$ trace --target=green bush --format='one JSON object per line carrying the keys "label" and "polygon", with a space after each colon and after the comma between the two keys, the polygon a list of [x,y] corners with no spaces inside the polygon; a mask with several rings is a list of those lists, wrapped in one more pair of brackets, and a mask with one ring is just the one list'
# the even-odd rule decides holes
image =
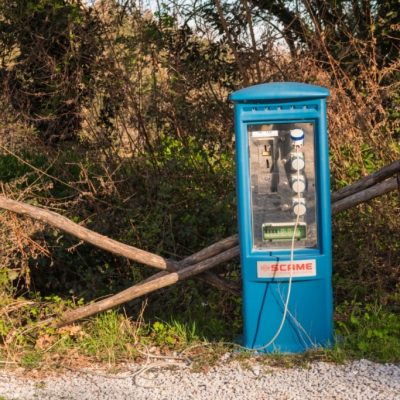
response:
{"label": "green bush", "polygon": [[396,313],[389,311],[382,306],[376,303],[372,303],[362,304],[358,302],[346,302],[337,307],[338,320],[336,322],[336,334],[338,337],[338,347],[347,354],[347,357],[361,357],[382,362],[398,362],[400,358],[400,316]]}

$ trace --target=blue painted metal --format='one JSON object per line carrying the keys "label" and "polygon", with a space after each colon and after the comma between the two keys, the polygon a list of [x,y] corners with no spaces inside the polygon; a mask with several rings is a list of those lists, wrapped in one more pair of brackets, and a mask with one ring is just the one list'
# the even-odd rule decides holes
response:
{"label": "blue painted metal", "polygon": [[267,344],[276,332],[281,322],[288,286],[289,278],[257,278],[257,261],[281,261],[290,260],[290,250],[280,249],[252,250],[252,226],[249,151],[247,125],[251,123],[284,123],[313,122],[315,127],[315,184],[316,188],[318,243],[316,248],[303,248],[294,250],[294,260],[315,259],[317,275],[313,277],[293,277],[288,316],[279,335],[274,343],[260,351],[301,352],[313,347],[329,346],[333,339],[333,311],[331,278],[332,272],[330,182],[326,114],[326,98],[329,94],[328,90],[321,87],[299,83],[269,83],[246,88],[233,93],[229,98],[234,102],[235,113],[238,214],[243,285],[243,310],[244,324],[243,345],[248,348],[257,349]]}
{"label": "blue painted metal", "polygon": [[256,85],[238,90],[230,95],[230,100],[237,102],[262,102],[272,100],[305,99],[303,98],[314,99],[326,98],[329,94],[329,90],[319,86],[295,82],[280,82],[278,83],[268,83]]}

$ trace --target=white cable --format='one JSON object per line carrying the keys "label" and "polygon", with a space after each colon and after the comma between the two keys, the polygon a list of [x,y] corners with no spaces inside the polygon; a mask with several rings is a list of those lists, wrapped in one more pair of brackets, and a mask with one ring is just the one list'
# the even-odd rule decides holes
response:
{"label": "white cable", "polygon": [[[289,279],[288,284],[288,289],[286,299],[284,306],[284,310],[282,318],[279,327],[274,335],[270,341],[266,344],[260,347],[252,349],[254,350],[260,351],[265,349],[275,342],[281,331],[286,320],[290,298],[292,285],[293,271],[294,252],[294,248],[296,233],[299,222],[300,212],[298,212],[297,215],[292,237],[291,241],[290,262],[291,267]],[[296,146],[296,156],[298,159],[299,151],[300,146]],[[297,180],[299,180],[300,174],[300,170],[301,169],[297,168]],[[300,192],[298,192],[298,204],[300,204]]]}
{"label": "white cable", "polygon": [[[312,339],[306,330],[291,312],[289,308],[288,307],[287,314],[291,319],[294,325],[297,327],[299,335],[303,342],[305,346],[317,347],[317,345]],[[282,302],[283,303],[284,303],[283,294],[279,291],[279,295]],[[308,346],[307,344],[303,337],[301,332],[303,332],[306,338],[309,342]]]}

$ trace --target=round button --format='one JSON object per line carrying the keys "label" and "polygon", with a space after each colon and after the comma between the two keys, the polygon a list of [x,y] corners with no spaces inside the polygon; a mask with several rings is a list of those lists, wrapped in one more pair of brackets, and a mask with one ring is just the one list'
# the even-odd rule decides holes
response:
{"label": "round button", "polygon": [[294,171],[295,169],[295,171],[304,169],[305,165],[304,157],[301,152],[298,154],[294,154],[291,159],[291,166]]}
{"label": "round button", "polygon": [[292,202],[293,207],[293,211],[296,216],[303,216],[306,212],[306,203],[305,198],[301,197],[293,197]]}
{"label": "round button", "polygon": [[304,192],[306,187],[304,179],[304,177],[300,175],[298,179],[297,176],[294,176],[292,179],[292,188],[296,193],[300,193]]}
{"label": "round button", "polygon": [[294,214],[298,216],[302,216],[305,215],[306,211],[306,207],[305,204],[301,203],[296,203],[293,208]]}

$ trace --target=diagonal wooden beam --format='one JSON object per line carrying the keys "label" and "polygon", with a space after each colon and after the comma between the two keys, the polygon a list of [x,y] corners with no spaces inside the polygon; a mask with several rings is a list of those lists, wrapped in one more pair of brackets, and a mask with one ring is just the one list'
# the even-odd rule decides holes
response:
{"label": "diagonal wooden beam", "polygon": [[337,201],[361,191],[370,187],[378,183],[383,181],[393,175],[400,172],[400,160],[395,160],[395,161],[387,165],[367,176],[362,178],[351,184],[333,193],[331,197],[331,200],[333,203]]}
{"label": "diagonal wooden beam", "polygon": [[[20,214],[25,215],[53,226],[75,237],[93,245],[115,254],[146,265],[170,272],[176,271],[186,266],[197,263],[222,252],[237,245],[238,243],[238,235],[231,236],[211,245],[179,262],[166,259],[160,256],[120,242],[95,232],[78,224],[59,214],[39,207],[30,205],[22,202],[10,199],[4,196],[0,195],[0,208]],[[222,290],[226,290],[232,293],[237,293],[241,289],[237,285],[210,272],[209,272],[198,278]]]}
{"label": "diagonal wooden beam", "polygon": [[394,190],[399,189],[400,191],[400,181],[397,177],[393,177],[381,182],[376,184],[363,190],[359,191],[339,200],[332,203],[332,214],[338,213],[345,210],[384,194]]}
{"label": "diagonal wooden beam", "polygon": [[51,322],[58,327],[63,326],[125,303],[144,295],[165,287],[170,286],[180,281],[185,280],[194,276],[202,273],[217,265],[229,260],[239,255],[240,251],[238,246],[236,246],[208,259],[191,266],[185,267],[178,271],[169,273],[161,272],[162,275],[154,279],[142,282],[112,296],[94,303],[89,304],[70,311],[65,312],[57,321],[51,320],[45,322]]}
{"label": "diagonal wooden beam", "polygon": [[174,271],[176,270],[176,263],[163,257],[120,242],[102,235],[82,226],[78,225],[67,218],[57,213],[34,206],[10,199],[0,194],[0,208],[20,214],[25,215],[37,220],[42,221],[97,247],[118,255],[143,264],[160,269]]}

